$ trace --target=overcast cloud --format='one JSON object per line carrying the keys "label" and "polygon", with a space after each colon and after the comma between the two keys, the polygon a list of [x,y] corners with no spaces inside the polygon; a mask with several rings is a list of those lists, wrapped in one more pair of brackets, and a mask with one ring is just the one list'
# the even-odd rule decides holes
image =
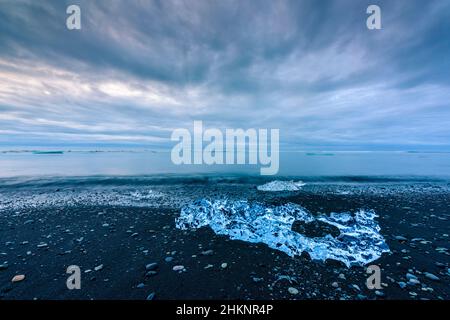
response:
{"label": "overcast cloud", "polygon": [[[203,120],[205,126],[223,128],[279,128],[282,149],[332,148],[361,150],[427,148],[450,149],[450,1],[399,0],[395,1],[316,1],[231,0],[139,1],[48,1],[0,0],[0,144],[7,145],[138,145],[154,148],[170,148],[170,132],[179,127],[192,128],[192,120]],[[366,9],[369,4],[378,4],[382,10],[382,30],[367,30],[366,25]],[[66,28],[66,6],[77,3],[81,8],[82,30],[71,31]]]}

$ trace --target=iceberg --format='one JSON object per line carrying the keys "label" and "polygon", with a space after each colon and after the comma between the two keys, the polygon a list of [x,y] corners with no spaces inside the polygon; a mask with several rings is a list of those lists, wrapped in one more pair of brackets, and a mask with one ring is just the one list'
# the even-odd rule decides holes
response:
{"label": "iceberg", "polygon": [[[324,261],[330,259],[343,262],[348,268],[355,265],[363,266],[377,259],[389,249],[383,237],[379,232],[381,228],[375,220],[377,216],[373,210],[360,210],[353,214],[346,212],[315,216],[299,205],[291,203],[278,206],[269,206],[259,203],[252,203],[246,200],[212,200],[202,199],[182,207],[179,217],[175,219],[176,228],[183,230],[191,230],[203,227],[210,226],[215,233],[221,235],[226,235],[234,240],[241,240],[253,243],[264,243],[271,248],[281,251],[293,257],[299,255],[303,252],[308,253],[311,259]],[[322,237],[308,237],[292,230],[292,226],[295,221],[301,221],[307,223],[318,221],[334,226],[339,230],[340,234],[334,237],[329,234]]]}
{"label": "iceberg", "polygon": [[297,191],[301,189],[301,187],[305,185],[305,183],[301,181],[296,182],[292,181],[280,181],[276,180],[257,187],[257,190],[262,191],[274,192],[279,191]]}

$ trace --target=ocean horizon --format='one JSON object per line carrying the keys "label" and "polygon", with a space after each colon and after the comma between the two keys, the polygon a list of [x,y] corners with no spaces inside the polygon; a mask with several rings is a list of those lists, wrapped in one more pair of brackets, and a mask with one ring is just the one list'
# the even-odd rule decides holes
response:
{"label": "ocean horizon", "polygon": [[[259,175],[259,165],[240,164],[208,165],[203,164],[181,165],[176,165],[171,162],[170,151],[111,149],[86,149],[76,150],[70,148],[60,149],[51,148],[43,149],[10,149],[0,150],[0,178],[26,176],[32,177],[47,176],[91,176],[95,175],[130,176],[168,174],[218,174],[234,174]],[[349,177],[377,177],[412,178],[416,177],[442,179],[450,179],[450,152],[387,151],[281,151],[280,156],[280,168],[279,173],[271,177],[300,177],[304,178]]]}

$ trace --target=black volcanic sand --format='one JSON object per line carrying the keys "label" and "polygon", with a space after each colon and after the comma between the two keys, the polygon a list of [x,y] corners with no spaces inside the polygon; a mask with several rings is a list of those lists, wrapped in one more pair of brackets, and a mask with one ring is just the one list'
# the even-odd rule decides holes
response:
{"label": "black volcanic sand", "polygon": [[[339,262],[331,261],[324,263],[310,260],[308,255],[292,258],[263,244],[252,244],[216,235],[207,227],[194,231],[181,231],[175,228],[174,221],[180,210],[109,206],[79,206],[64,208],[18,210],[0,213],[0,298],[5,299],[145,299],[153,292],[155,299],[450,299],[450,264],[449,241],[450,194],[443,193],[408,196],[404,194],[392,195],[333,195],[299,192],[282,200],[300,204],[312,212],[337,212],[367,208],[374,209],[380,216],[381,231],[392,251],[373,263],[381,266],[383,289],[377,292],[366,288],[366,269],[361,267],[347,268]],[[79,265],[82,271],[81,290],[68,290],[66,286],[66,268],[70,265]],[[402,282],[407,283],[407,272],[417,277],[419,284],[408,284],[401,289]],[[146,276],[146,264],[158,263],[155,274]],[[321,226],[297,226],[313,235]],[[11,279],[18,274],[26,275],[23,281],[12,283]],[[184,265],[185,271],[172,271],[175,265]],[[433,281],[427,272],[439,278]],[[104,267],[97,271],[93,269],[100,265]],[[44,242],[47,246],[38,248]]]}

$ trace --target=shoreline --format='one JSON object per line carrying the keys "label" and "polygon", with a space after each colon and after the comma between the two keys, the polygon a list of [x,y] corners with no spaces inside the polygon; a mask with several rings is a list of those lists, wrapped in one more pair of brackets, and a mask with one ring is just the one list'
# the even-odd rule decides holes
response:
{"label": "shoreline", "polygon": [[[346,267],[341,263],[329,260],[324,263],[309,259],[305,254],[294,258],[261,244],[253,244],[216,235],[208,226],[191,232],[175,229],[175,218],[180,214],[178,209],[120,206],[83,206],[32,208],[4,211],[0,215],[0,236],[2,243],[0,254],[0,264],[6,264],[7,268],[0,271],[0,297],[5,300],[30,299],[122,299],[143,300],[154,292],[154,300],[191,299],[258,299],[262,300],[311,299],[351,300],[382,299],[450,299],[448,236],[450,194],[444,193],[408,196],[408,194],[345,194],[315,193],[303,191],[271,199],[273,203],[288,202],[299,203],[313,213],[351,211],[364,207],[374,209],[379,215],[378,222],[391,251],[372,263],[381,267],[382,290],[369,290],[364,286],[368,276],[364,267]],[[78,265],[81,270],[81,290],[68,290],[66,268],[70,265]],[[16,283],[11,283],[12,276],[24,274],[26,279]],[[418,280],[408,283],[411,274]],[[155,262],[157,267],[145,268]],[[172,269],[176,266],[181,266],[177,272]],[[428,274],[436,276],[439,280],[434,280]]]}

